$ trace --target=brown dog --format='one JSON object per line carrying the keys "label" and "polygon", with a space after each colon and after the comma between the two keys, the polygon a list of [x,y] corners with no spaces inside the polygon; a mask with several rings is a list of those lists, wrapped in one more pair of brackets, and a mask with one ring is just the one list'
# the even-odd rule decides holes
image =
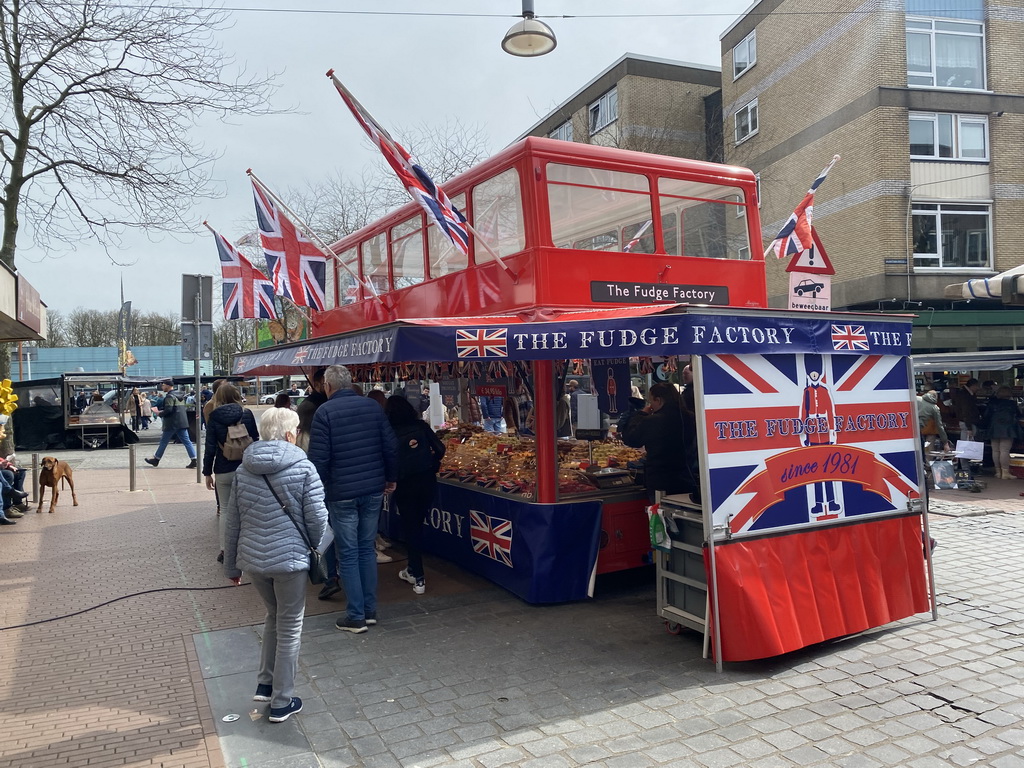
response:
{"label": "brown dog", "polygon": [[72,470],[67,463],[51,456],[46,456],[41,461],[42,467],[39,478],[39,501],[37,513],[41,513],[43,505],[45,489],[49,486],[52,490],[49,514],[54,512],[59,496],[58,483],[65,479],[71,490],[73,499],[73,505],[78,506],[77,498],[74,487]]}

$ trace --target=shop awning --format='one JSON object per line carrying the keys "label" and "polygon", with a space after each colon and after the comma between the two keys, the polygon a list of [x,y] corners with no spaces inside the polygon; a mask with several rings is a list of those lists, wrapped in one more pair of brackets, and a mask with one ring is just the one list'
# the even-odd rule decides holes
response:
{"label": "shop awning", "polygon": [[912,357],[913,366],[916,371],[985,371],[1008,370],[1016,366],[1024,366],[1024,350],[1007,350],[960,353],[940,353],[925,355],[916,355]]}
{"label": "shop awning", "polygon": [[944,297],[951,299],[1001,299],[1005,290],[1009,291],[1012,285],[1012,281],[1015,276],[1024,275],[1024,265],[1021,265],[988,278],[971,279],[963,282],[947,285],[944,291]]}
{"label": "shop awning", "polygon": [[524,322],[505,317],[499,323],[481,322],[483,318],[456,318],[440,320],[404,320],[369,329],[239,354],[235,357],[234,375],[283,375],[310,366],[392,363],[469,361],[480,362],[676,356],[698,354],[830,353],[909,355],[911,346],[911,316],[880,319],[878,314],[790,312],[775,310],[700,307],[692,310],[673,306],[627,310],[631,313],[586,313],[587,319],[560,319],[546,322]]}

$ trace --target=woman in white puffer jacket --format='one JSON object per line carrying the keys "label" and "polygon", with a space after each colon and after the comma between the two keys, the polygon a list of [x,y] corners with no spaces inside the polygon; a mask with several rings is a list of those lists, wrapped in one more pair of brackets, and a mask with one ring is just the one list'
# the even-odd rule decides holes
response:
{"label": "woman in white puffer jacket", "polygon": [[[282,722],[301,710],[302,702],[294,693],[307,586],[309,550],[297,526],[302,526],[313,547],[319,545],[326,530],[328,517],[321,480],[313,465],[295,444],[299,416],[290,409],[270,408],[262,414],[259,427],[260,439],[245,449],[241,466],[235,471],[234,488],[225,511],[225,542],[224,573],[233,583],[238,584],[243,571],[258,591],[267,608],[255,701],[270,701],[270,722]],[[268,481],[287,509],[283,510],[268,486]]]}

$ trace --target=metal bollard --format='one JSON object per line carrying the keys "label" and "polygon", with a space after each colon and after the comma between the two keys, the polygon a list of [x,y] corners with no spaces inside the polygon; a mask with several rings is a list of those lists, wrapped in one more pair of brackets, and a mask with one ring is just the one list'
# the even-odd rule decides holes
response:
{"label": "metal bollard", "polygon": [[129,491],[136,491],[136,446],[132,443],[129,447]]}
{"label": "metal bollard", "polygon": [[41,498],[36,496],[38,492],[38,479],[40,465],[39,462],[39,453],[33,453],[32,456],[32,490],[31,490],[33,502],[41,501]]}

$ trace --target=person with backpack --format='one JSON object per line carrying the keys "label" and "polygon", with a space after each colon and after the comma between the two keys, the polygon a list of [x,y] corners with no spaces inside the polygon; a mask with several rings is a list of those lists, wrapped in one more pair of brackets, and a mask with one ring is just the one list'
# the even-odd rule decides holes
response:
{"label": "person with backpack", "polygon": [[408,551],[408,567],[399,572],[399,578],[413,585],[414,594],[421,595],[425,593],[425,580],[422,559],[422,531],[427,512],[434,497],[438,470],[446,449],[427,423],[421,419],[415,408],[404,397],[390,397],[385,404],[385,413],[397,438],[398,448],[398,480],[390,502],[397,506],[402,536]]}
{"label": "person with backpack", "polygon": [[[230,500],[235,472],[241,464],[245,448],[258,439],[258,427],[251,411],[243,407],[243,399],[238,389],[232,383],[224,382],[217,389],[211,401],[213,405],[208,418],[205,447],[203,458],[203,471],[208,489],[216,491],[220,507],[226,508]],[[221,516],[219,522],[220,553],[217,560],[223,563],[225,538],[225,518]]]}

